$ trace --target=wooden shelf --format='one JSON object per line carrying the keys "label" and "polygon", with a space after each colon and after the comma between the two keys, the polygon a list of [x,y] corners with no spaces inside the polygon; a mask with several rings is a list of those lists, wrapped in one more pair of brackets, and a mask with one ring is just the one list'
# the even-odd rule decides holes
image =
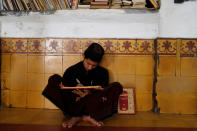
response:
{"label": "wooden shelf", "polygon": [[[79,5],[79,0],[33,0],[35,1],[31,3],[26,3],[25,4],[26,0],[12,0],[12,2],[9,0],[4,0],[5,3],[0,8],[0,14],[2,14],[8,12],[12,13],[29,12],[35,12],[48,13],[53,12],[57,10],[68,10],[85,9],[93,9],[90,7],[78,7]],[[152,8],[141,8],[129,6],[125,6],[120,5],[120,7],[112,7],[111,4],[111,0],[109,0],[109,8],[102,8],[102,6],[97,8],[92,8],[95,9],[127,9],[144,10],[155,10],[159,9],[160,5],[160,0],[150,0],[150,2],[153,1],[157,1],[158,7],[159,8],[150,7]],[[51,3],[47,3],[47,1],[51,1]],[[62,5],[58,4],[59,3],[63,3]],[[72,1],[74,3],[68,3]],[[54,3],[54,1],[56,1],[57,3]],[[54,4],[51,4],[52,2]],[[119,0],[121,1],[123,0]],[[14,1],[16,2],[13,2]]]}

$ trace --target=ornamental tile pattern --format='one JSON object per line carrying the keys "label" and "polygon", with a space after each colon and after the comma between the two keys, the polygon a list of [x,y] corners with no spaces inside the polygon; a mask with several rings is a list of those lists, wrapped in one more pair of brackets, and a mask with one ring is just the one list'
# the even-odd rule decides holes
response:
{"label": "ornamental tile pattern", "polygon": [[137,40],[137,44],[136,47],[137,53],[136,51],[137,55],[153,55],[154,53],[154,40]]}
{"label": "ornamental tile pattern", "polygon": [[7,38],[9,39],[2,39],[1,42],[1,49],[2,53],[27,53],[27,48],[28,50],[27,45],[27,39],[11,39]]}
{"label": "ornamental tile pattern", "polygon": [[159,55],[176,55],[177,51],[177,40],[175,39],[159,39],[157,40],[158,46],[157,47],[157,51]]}
{"label": "ornamental tile pattern", "polygon": [[7,40],[9,39],[1,39],[1,45],[0,43],[1,47],[1,53],[10,53],[10,51],[12,43]]}
{"label": "ornamental tile pattern", "polygon": [[81,54],[82,53],[82,49],[80,40],[76,39],[63,39],[63,54]]}
{"label": "ornamental tile pattern", "polygon": [[44,39],[28,39],[28,53],[31,54],[45,54],[46,44],[46,40]]}
{"label": "ornamental tile pattern", "polygon": [[79,42],[81,45],[81,50],[82,48],[81,52],[82,51],[81,53],[83,53],[91,43],[96,42],[100,44],[98,39],[80,39],[79,41],[81,42]]}
{"label": "ornamental tile pattern", "polygon": [[63,43],[62,45],[63,41],[62,39],[46,39],[46,54],[49,55],[54,55],[52,54],[57,55],[62,55],[62,47]]}
{"label": "ornamental tile pattern", "polygon": [[193,56],[197,57],[197,39],[189,40],[184,40],[186,39],[182,40],[181,44],[180,51],[182,57],[195,57]]}
{"label": "ornamental tile pattern", "polygon": [[[24,38],[2,38],[1,41],[1,53],[17,53],[26,54],[24,53],[33,54],[37,54],[44,55],[42,54],[51,55],[74,54],[82,54],[92,42],[96,42],[102,45],[104,49],[106,54],[115,55],[153,55],[154,53],[154,40],[152,39],[108,39],[110,38],[104,39],[76,39],[69,38],[61,39],[56,39]],[[164,38],[160,38],[158,39],[157,40],[157,51],[159,55],[168,55],[173,56],[177,54],[177,39]],[[197,39],[182,39],[181,42],[180,47],[180,51],[181,57],[192,57],[197,56]]]}
{"label": "ornamental tile pattern", "polygon": [[131,40],[127,39],[129,40],[117,40],[116,44],[117,48],[117,54],[128,55],[135,55],[136,53],[136,40]]}
{"label": "ornamental tile pattern", "polygon": [[117,54],[117,40],[115,39],[108,39],[106,40],[102,39],[104,40],[99,40],[98,43],[102,45],[101,46],[104,48],[106,54]]}

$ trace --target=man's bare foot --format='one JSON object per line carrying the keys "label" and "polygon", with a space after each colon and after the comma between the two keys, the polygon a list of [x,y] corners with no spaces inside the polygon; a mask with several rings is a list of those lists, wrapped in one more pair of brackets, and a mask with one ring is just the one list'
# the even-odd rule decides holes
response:
{"label": "man's bare foot", "polygon": [[62,123],[62,126],[65,128],[71,128],[75,125],[80,121],[83,119],[80,117],[72,117],[71,119]]}
{"label": "man's bare foot", "polygon": [[83,116],[82,119],[84,121],[86,121],[94,125],[95,126],[100,127],[104,125],[104,123],[100,121],[97,121],[89,116]]}

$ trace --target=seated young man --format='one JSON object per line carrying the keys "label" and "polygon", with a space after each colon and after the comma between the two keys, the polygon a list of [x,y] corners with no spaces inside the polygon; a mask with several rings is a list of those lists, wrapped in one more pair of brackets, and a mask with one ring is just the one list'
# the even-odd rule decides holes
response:
{"label": "seated young man", "polygon": [[[103,126],[102,120],[106,118],[111,116],[112,114],[117,112],[117,107],[119,95],[122,93],[122,86],[117,82],[109,84],[109,75],[107,70],[99,65],[100,62],[104,54],[104,49],[100,45],[96,43],[92,43],[85,51],[83,55],[84,56],[84,60],[72,66],[67,69],[62,77],[58,75],[54,75],[49,78],[48,84],[44,91],[43,90],[43,95],[46,97],[58,107],[67,115],[71,117],[68,121],[63,122],[62,126],[68,128],[72,127],[81,121],[86,121],[96,126]],[[71,87],[90,86],[99,86],[103,88],[98,90],[96,89],[74,89],[76,90],[70,89],[60,89],[60,82],[65,86]]]}

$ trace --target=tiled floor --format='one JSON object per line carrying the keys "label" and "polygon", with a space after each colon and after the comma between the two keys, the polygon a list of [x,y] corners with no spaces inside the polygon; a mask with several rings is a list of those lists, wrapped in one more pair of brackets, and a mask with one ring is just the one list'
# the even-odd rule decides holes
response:
{"label": "tiled floor", "polygon": [[[151,112],[137,112],[137,114],[135,115],[115,115],[112,117],[104,121],[105,126],[108,127],[171,127],[176,128],[174,127],[183,128],[197,128],[197,115],[187,115],[167,114],[155,114]],[[0,108],[0,124],[10,124],[39,125],[40,125],[60,126],[62,122],[64,119],[64,117],[61,111],[59,110],[36,109],[11,108]],[[87,123],[82,122],[77,125],[79,126],[92,126]]]}

